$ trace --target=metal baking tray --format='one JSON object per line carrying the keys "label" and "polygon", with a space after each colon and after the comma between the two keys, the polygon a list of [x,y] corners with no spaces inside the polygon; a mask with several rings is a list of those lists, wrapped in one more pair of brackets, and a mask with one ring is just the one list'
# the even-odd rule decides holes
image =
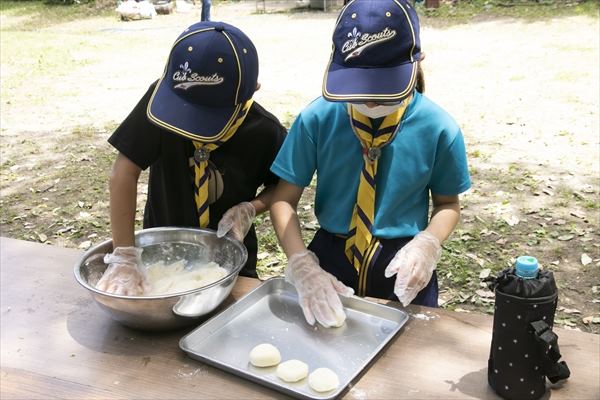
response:
{"label": "metal baking tray", "polygon": [[[270,278],[231,306],[204,323],[181,339],[178,346],[191,357],[297,398],[306,399],[332,399],[338,396],[361,372],[399,331],[408,319],[407,313],[401,310],[378,304],[356,297],[342,299],[347,315],[346,323],[340,328],[324,328],[317,324],[310,326],[305,320],[298,302],[296,290],[282,278]],[[276,367],[259,368],[249,364],[249,354],[252,348],[260,343],[270,343],[279,349],[283,361],[295,358],[308,364],[309,372],[321,367],[326,367],[337,373],[340,383],[339,387],[329,392],[316,392],[309,387],[307,378],[295,383],[288,383],[276,377]]]}

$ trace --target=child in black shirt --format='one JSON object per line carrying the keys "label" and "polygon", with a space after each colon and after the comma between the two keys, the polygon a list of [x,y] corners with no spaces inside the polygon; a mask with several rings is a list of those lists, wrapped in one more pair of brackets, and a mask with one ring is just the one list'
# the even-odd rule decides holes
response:
{"label": "child in black shirt", "polygon": [[[161,226],[206,227],[217,230],[219,236],[229,233],[238,240],[243,240],[248,250],[248,260],[240,274],[255,277],[257,239],[252,224],[255,216],[269,208],[272,189],[279,179],[268,170],[285,137],[285,129],[276,118],[251,99],[258,87],[258,58],[253,44],[243,32],[228,24],[216,22],[200,22],[189,27],[178,38],[172,48],[163,77],[151,86],[131,113],[108,140],[119,152],[111,173],[110,184],[110,211],[114,252],[104,257],[109,266],[97,287],[102,290],[125,295],[139,295],[144,293],[145,282],[138,268],[141,250],[134,247],[134,226],[138,178],[142,170],[150,167],[147,201],[144,214],[144,228]],[[263,190],[256,196],[257,190],[263,186]]]}

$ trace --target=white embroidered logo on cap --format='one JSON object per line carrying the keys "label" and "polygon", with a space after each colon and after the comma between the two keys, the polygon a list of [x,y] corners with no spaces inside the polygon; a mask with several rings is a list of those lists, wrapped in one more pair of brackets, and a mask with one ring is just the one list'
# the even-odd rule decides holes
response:
{"label": "white embroidered logo on cap", "polygon": [[391,39],[396,36],[396,31],[387,27],[381,31],[376,33],[361,33],[355,26],[352,31],[348,33],[349,40],[344,43],[341,50],[342,54],[350,52],[343,61],[346,61],[351,58],[359,56],[365,49],[373,45],[378,44]]}
{"label": "white embroidered logo on cap", "polygon": [[219,76],[217,72],[210,76],[204,76],[194,72],[189,67],[189,63],[186,61],[184,64],[180,65],[180,70],[175,72],[172,79],[177,82],[181,82],[174,86],[175,89],[181,89],[186,90],[193,86],[206,85],[219,85],[224,81],[224,77]]}

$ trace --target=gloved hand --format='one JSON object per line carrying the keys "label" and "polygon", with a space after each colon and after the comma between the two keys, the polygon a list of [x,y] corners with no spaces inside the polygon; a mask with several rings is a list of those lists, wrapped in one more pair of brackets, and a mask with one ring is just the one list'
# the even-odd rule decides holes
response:
{"label": "gloved hand", "polygon": [[140,269],[142,249],[134,247],[116,247],[112,253],[104,255],[104,261],[108,266],[100,280],[97,283],[96,288],[103,291],[120,295],[135,296],[143,295],[149,288],[145,275]]}
{"label": "gloved hand", "polygon": [[441,254],[441,245],[438,239],[433,235],[426,231],[421,231],[410,241],[398,251],[385,270],[384,275],[388,278],[396,274],[396,279],[394,288],[394,292],[403,305],[406,307],[429,282],[440,258]]}
{"label": "gloved hand", "polygon": [[314,253],[309,250],[292,255],[288,260],[288,265],[285,271],[285,279],[296,287],[299,298],[299,302],[306,320],[310,325],[314,325],[315,320],[325,327],[340,326],[346,316],[338,294],[346,297],[353,296],[354,290],[346,286],[329,273],[325,271],[320,267],[318,259]]}
{"label": "gloved hand", "polygon": [[227,210],[219,222],[217,232],[217,237],[221,238],[230,232],[233,237],[239,241],[243,241],[249,230],[254,220],[256,213],[254,206],[249,202],[243,202]]}

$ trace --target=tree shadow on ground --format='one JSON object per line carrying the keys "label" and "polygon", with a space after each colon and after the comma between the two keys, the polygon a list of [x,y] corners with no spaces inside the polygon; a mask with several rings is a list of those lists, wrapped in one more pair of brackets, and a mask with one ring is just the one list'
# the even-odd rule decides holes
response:
{"label": "tree shadow on ground", "polygon": [[[599,8],[596,0],[575,0],[571,2],[564,2],[556,0],[544,1],[525,0],[521,1],[499,1],[492,3],[482,0],[455,2],[457,4],[444,4],[436,9],[426,9],[421,4],[416,7],[421,19],[421,24],[439,29],[465,24],[497,20],[519,20],[528,22],[543,21],[580,15],[586,15],[597,18]],[[113,8],[99,8],[92,2],[71,5],[47,3],[35,0],[29,1],[0,1],[0,9],[2,13],[9,13],[15,16],[28,18],[23,23],[7,29],[14,30],[31,30],[49,27],[71,21],[95,18],[101,16],[115,15]],[[341,5],[324,10],[297,6],[294,0],[278,1],[266,1],[271,4],[264,11],[259,8],[257,0],[242,0],[240,1],[214,2],[213,7],[231,8],[244,13],[258,15],[284,14],[295,20],[335,19],[341,9]]]}
{"label": "tree shadow on ground", "polygon": [[545,1],[513,0],[500,0],[491,2],[486,0],[462,1],[456,0],[457,5],[445,4],[437,9],[426,9],[422,7],[417,8],[421,21],[421,25],[426,25],[437,29],[441,29],[457,25],[503,20],[527,22],[548,21],[560,18],[568,18],[584,14],[597,19],[599,7],[596,1],[585,0],[572,2],[555,0]]}

